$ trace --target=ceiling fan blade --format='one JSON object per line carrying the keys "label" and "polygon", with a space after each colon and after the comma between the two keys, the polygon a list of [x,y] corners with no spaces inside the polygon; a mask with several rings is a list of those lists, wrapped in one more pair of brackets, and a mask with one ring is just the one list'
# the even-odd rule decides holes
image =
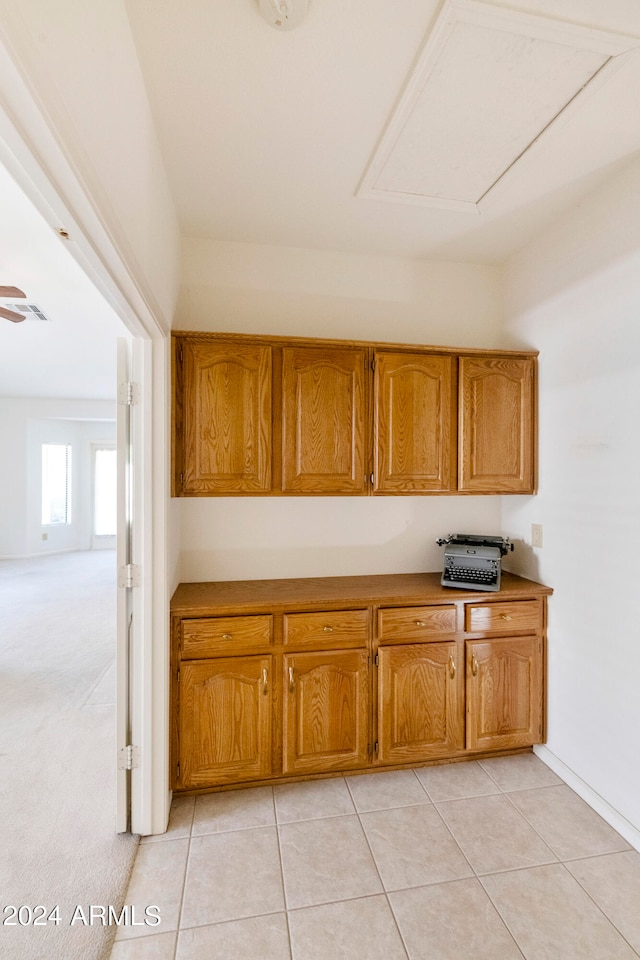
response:
{"label": "ceiling fan blade", "polygon": [[0,298],[17,298],[26,299],[26,295],[23,291],[18,288],[14,286],[0,286]]}
{"label": "ceiling fan blade", "polygon": [[0,306],[0,317],[4,318],[12,322],[17,323],[24,321],[26,315],[12,311]]}

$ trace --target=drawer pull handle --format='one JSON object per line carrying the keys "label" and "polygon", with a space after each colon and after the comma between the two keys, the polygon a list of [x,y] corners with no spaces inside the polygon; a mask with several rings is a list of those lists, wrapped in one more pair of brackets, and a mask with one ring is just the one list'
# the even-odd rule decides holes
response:
{"label": "drawer pull handle", "polygon": [[473,677],[477,676],[478,668],[478,664],[476,655],[475,654],[472,656],[471,671]]}
{"label": "drawer pull handle", "polygon": [[294,690],[294,670],[293,666],[289,666],[289,690],[292,691]]}
{"label": "drawer pull handle", "polygon": [[263,668],[262,672],[263,684],[263,694],[267,695],[268,691],[268,672],[266,668]]}
{"label": "drawer pull handle", "polygon": [[427,625],[428,624],[424,621],[420,620],[416,620],[415,622],[418,627],[426,627]]}
{"label": "drawer pull handle", "polygon": [[222,635],[222,639],[227,641],[232,639],[232,634],[228,633],[226,633]]}
{"label": "drawer pull handle", "polygon": [[503,620],[508,621],[512,620],[512,615],[502,614],[501,617]]}
{"label": "drawer pull handle", "polygon": [[325,625],[323,628],[323,631],[327,633],[329,633],[333,632],[333,627],[329,625]]}
{"label": "drawer pull handle", "polygon": [[456,672],[456,668],[454,660],[452,654],[449,659],[449,664],[450,676],[452,680],[455,678]]}

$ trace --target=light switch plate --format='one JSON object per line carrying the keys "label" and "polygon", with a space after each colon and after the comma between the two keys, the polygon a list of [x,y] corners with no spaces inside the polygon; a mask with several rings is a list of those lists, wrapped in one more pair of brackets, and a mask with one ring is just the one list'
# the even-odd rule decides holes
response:
{"label": "light switch plate", "polygon": [[543,545],[543,528],[542,524],[532,523],[531,526],[531,543],[533,547],[541,548]]}

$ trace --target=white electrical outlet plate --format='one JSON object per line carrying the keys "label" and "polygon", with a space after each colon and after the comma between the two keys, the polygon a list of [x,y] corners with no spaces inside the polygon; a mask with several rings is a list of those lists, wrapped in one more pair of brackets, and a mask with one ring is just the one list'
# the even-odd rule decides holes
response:
{"label": "white electrical outlet plate", "polygon": [[532,523],[531,526],[531,543],[533,547],[541,548],[543,545],[543,528],[542,524]]}

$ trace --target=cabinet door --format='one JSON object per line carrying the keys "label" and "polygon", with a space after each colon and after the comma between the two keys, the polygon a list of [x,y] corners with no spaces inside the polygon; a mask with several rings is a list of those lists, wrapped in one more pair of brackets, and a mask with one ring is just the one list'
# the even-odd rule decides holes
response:
{"label": "cabinet door", "polygon": [[474,750],[483,749],[492,750],[531,745],[542,741],[542,641],[538,636],[487,640],[466,641],[467,748]]}
{"label": "cabinet door", "polygon": [[283,490],[288,492],[360,494],[366,492],[365,423],[365,351],[336,348],[300,348],[284,348],[282,377],[283,387],[283,451],[282,456]]}
{"label": "cabinet door", "polygon": [[179,695],[179,788],[193,788],[261,778],[270,775],[272,767],[272,739],[271,734],[273,691],[272,658],[255,656],[183,662],[180,668]]}
{"label": "cabinet door", "polygon": [[424,354],[378,353],[375,359],[374,390],[374,491],[386,493],[411,493],[448,491],[454,488],[456,448],[455,440],[456,410],[454,359],[447,357]]}
{"label": "cabinet door", "polygon": [[232,344],[185,341],[182,345],[182,395],[183,449],[182,466],[177,468],[182,475],[182,482],[177,482],[177,489],[184,495],[223,493],[265,493],[271,489],[271,349],[265,346],[246,344]]}
{"label": "cabinet door", "polygon": [[454,754],[464,750],[463,694],[463,679],[458,662],[458,645],[452,641],[380,647],[378,653],[378,758],[381,763],[404,763]]}
{"label": "cabinet door", "polygon": [[366,765],[368,758],[368,679],[367,654],[365,650],[351,650],[289,655],[284,658],[284,774],[350,769]]}
{"label": "cabinet door", "polygon": [[535,439],[535,360],[531,358],[464,358],[460,359],[459,394],[459,473],[458,486],[461,491],[481,493],[535,493],[534,443]]}

